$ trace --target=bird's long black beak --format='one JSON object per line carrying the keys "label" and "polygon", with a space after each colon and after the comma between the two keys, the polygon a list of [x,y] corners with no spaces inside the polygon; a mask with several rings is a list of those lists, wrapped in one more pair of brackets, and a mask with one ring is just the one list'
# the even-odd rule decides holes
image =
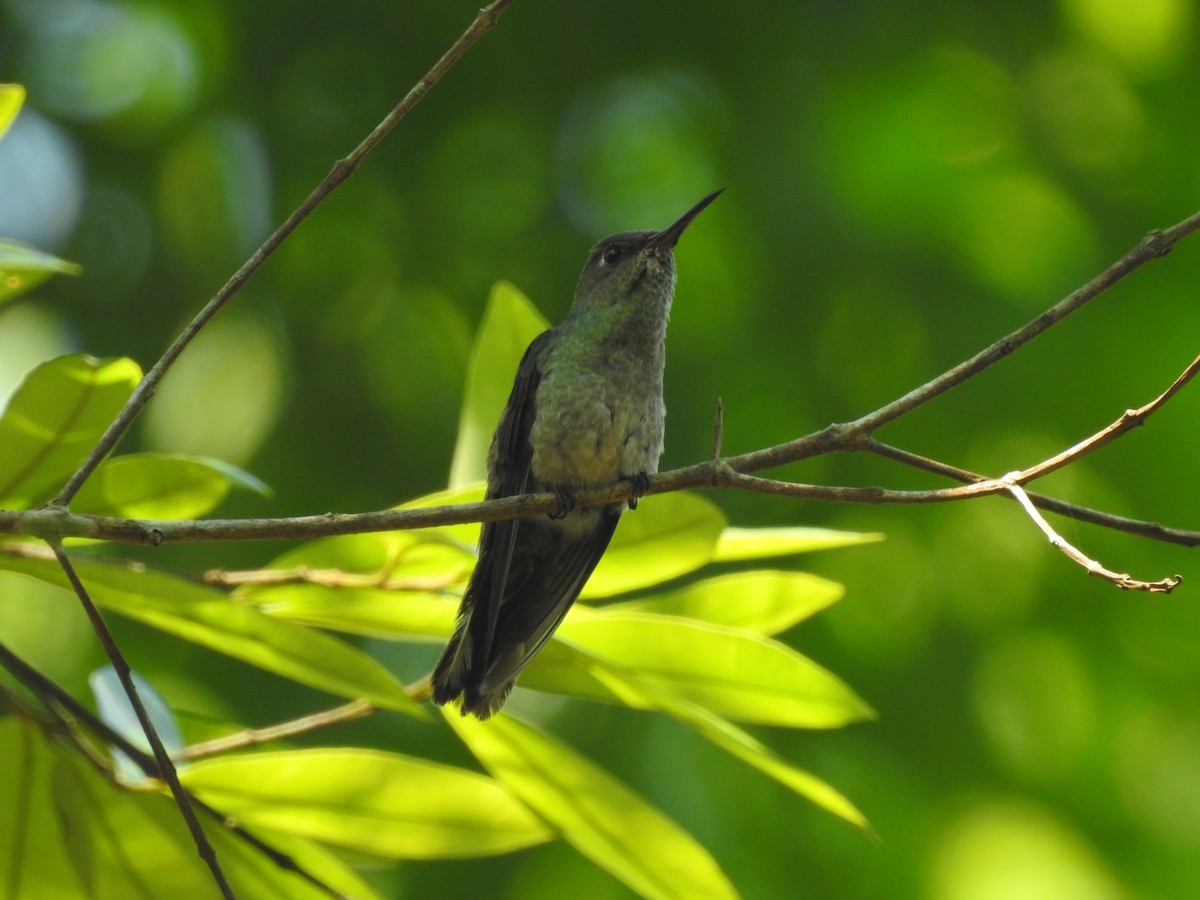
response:
{"label": "bird's long black beak", "polygon": [[665,246],[669,248],[675,248],[681,234],[696,217],[723,192],[723,188],[715,191],[696,204],[672,224],[652,237],[646,246],[651,247]]}

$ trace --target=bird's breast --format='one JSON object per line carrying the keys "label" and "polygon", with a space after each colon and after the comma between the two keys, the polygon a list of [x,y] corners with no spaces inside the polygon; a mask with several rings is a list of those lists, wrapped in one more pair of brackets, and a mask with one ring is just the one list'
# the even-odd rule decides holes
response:
{"label": "bird's breast", "polygon": [[661,372],[640,372],[614,364],[605,370],[570,364],[549,368],[538,388],[536,416],[531,431],[532,475],[544,484],[585,487],[606,485],[632,474],[656,471],[661,452],[664,410],[661,395]]}

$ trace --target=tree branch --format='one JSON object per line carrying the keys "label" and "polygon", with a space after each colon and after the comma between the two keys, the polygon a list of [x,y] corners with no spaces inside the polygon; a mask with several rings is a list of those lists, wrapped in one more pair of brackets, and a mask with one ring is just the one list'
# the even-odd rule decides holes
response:
{"label": "tree branch", "polygon": [[481,37],[494,26],[500,15],[514,0],[495,0],[480,11],[465,32],[376,127],[349,155],[335,164],[333,169],[220,289],[188,325],[139,383],[121,410],[83,462],[48,505],[57,508],[65,508],[98,465],[113,449],[140,412],[152,398],[162,378],[198,333],[237,292],[250,277],[312,211],[335,189],[355,172],[364,157],[376,147],[393,127],[409,113],[474,44]]}
{"label": "tree branch", "polygon": [[115,670],[122,687],[149,742],[160,774],[170,789],[196,845],[198,853],[208,867],[223,896],[230,900],[234,900],[235,895],[220,866],[215,852],[193,810],[190,797],[179,781],[177,773],[137,692],[130,668],[102,617],[62,548],[61,543],[52,543],[51,548],[89,618],[100,641]]}
{"label": "tree branch", "polygon": [[1019,503],[1031,519],[1045,535],[1051,544],[1091,574],[1103,578],[1124,590],[1136,590],[1158,593],[1170,593],[1182,582],[1182,576],[1176,575],[1154,582],[1147,582],[1134,579],[1128,574],[1115,572],[1104,567],[1101,563],[1088,557],[1059,535],[1036,509],[1019,483],[1020,473],[1014,472],[1002,479],[1007,485],[1007,490]]}

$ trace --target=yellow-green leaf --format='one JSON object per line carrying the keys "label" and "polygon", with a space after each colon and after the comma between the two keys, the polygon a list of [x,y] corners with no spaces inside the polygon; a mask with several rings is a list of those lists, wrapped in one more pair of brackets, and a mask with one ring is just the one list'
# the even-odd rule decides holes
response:
{"label": "yellow-green leaf", "polygon": [[529,300],[512,284],[502,281],[494,285],[469,359],[467,379],[449,482],[452,488],[478,481],[486,476],[486,459],[491,440],[512,387],[519,362],[532,340],[550,326]]}
{"label": "yellow-green leaf", "polygon": [[313,541],[289,551],[272,562],[264,577],[276,572],[287,580],[281,583],[247,584],[237,589],[236,597],[277,618],[363,635],[401,639],[444,640],[451,632],[462,587],[475,561],[474,554],[454,541],[443,540],[431,530],[340,536]]}
{"label": "yellow-green leaf", "polygon": [[637,509],[623,514],[612,541],[582,593],[583,598],[607,597],[626,592],[647,588],[701,568],[711,560],[718,538],[726,524],[726,517],[714,504],[696,494],[672,493],[643,498]]}
{"label": "yellow-green leaf", "polygon": [[98,359],[82,354],[71,354],[42,363],[27,374],[0,417],[0,508],[25,509],[49,497],[74,471],[126,401],[142,374],[136,363],[128,359]]}
{"label": "yellow-green leaf", "polygon": [[744,528],[727,527],[719,538],[713,562],[736,562],[803,553],[876,542],[884,539],[884,535],[879,533],[861,533],[811,527]]}
{"label": "yellow-green leaf", "polygon": [[23,86],[18,84],[0,84],[0,140],[4,136],[12,122],[16,117],[24,101],[25,95],[25,90]]}
{"label": "yellow-green leaf", "polygon": [[[248,605],[231,602],[221,592],[166,573],[135,570],[113,564],[74,560],[74,566],[94,601],[101,606],[158,629],[296,681],[341,696],[366,698],[377,704],[421,716],[425,715],[390,672],[368,655],[332,637],[299,625],[277,620]],[[21,573],[66,589],[67,583],[60,567],[52,560],[0,555],[0,569]]]}
{"label": "yellow-green leaf", "polygon": [[209,512],[223,500],[232,486],[249,487],[261,492],[266,489],[258,480],[233,467],[204,458],[177,454],[137,453],[111,458],[103,462],[84,485],[72,503],[72,510],[91,514],[153,519],[174,519],[197,518]]}
{"label": "yellow-green leaf", "polygon": [[630,705],[655,709],[668,714],[738,759],[763,773],[829,812],[860,828],[869,829],[867,818],[842,794],[819,778],[783,760],[751,735],[716,714],[669,691],[654,686],[619,667],[598,660],[581,653],[579,662],[602,684],[609,688],[615,696]]}
{"label": "yellow-green leaf", "polygon": [[77,275],[82,271],[81,267],[11,239],[0,239],[0,305],[31,290],[55,274]]}
{"label": "yellow-green leaf", "polygon": [[[839,678],[786,645],[757,633],[698,621],[644,613],[611,613],[597,610],[587,615],[568,616],[555,638],[619,666],[655,686],[663,688],[733,720],[792,727],[831,728],[874,716],[872,709]],[[550,691],[561,690],[548,666],[538,668],[536,660],[521,683]]]}
{"label": "yellow-green leaf", "polygon": [[606,612],[643,612],[691,618],[767,634],[778,634],[841,599],[845,591],[841,585],[808,573],[756,570],[718,576],[700,581],[678,590],[605,606]]}
{"label": "yellow-green leaf", "polygon": [[180,773],[181,782],[200,797],[247,827],[264,828],[386,857],[416,859],[475,857],[509,852],[553,839],[553,833],[496,781],[478,773],[393,753],[355,748],[338,748],[254,753],[197,762]]}
{"label": "yellow-green leaf", "polygon": [[680,826],[623,783],[547,733],[501,714],[485,722],[459,716],[457,709],[443,709],[448,722],[488,771],[542,818],[556,827],[574,848],[646,898],[736,898],[736,891],[708,852]]}

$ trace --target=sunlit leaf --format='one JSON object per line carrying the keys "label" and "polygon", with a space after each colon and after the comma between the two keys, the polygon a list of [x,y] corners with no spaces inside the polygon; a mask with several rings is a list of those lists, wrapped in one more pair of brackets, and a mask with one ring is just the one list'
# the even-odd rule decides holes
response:
{"label": "sunlit leaf", "polygon": [[71,354],[42,363],[27,374],[0,417],[0,508],[24,509],[48,497],[70,476],[126,401],[142,374],[136,363],[128,359],[98,359],[81,354]]}
{"label": "sunlit leaf", "polygon": [[549,324],[528,299],[510,283],[500,281],[494,285],[469,359],[467,380],[449,483],[452,488],[478,481],[485,477],[487,455],[491,440],[512,387],[519,362],[533,339],[548,328]]}
{"label": "sunlit leaf", "polygon": [[[200,858],[175,804],[164,792],[132,792],[114,787],[72,751],[60,747],[46,754],[39,745],[35,797],[25,816],[34,820],[51,803],[40,793],[49,789],[48,768],[59,803],[58,827],[45,834],[27,833],[26,848],[30,855],[20,897],[79,897],[77,870],[90,870],[96,891],[85,896],[121,898],[178,897],[206,897],[214,895],[213,876]],[[276,859],[208,819],[206,830],[226,875],[238,897],[286,897],[290,900],[329,900],[330,889],[355,900],[371,900],[378,895],[344,864],[312,842],[280,834],[258,833],[269,850],[284,855]],[[320,882],[320,886],[300,874],[300,870]],[[75,844],[87,844],[86,857]],[[63,861],[64,854],[74,861],[74,866]]]}
{"label": "sunlit leaf", "polygon": [[624,669],[583,655],[581,663],[616,696],[628,704],[660,710],[678,720],[738,759],[765,774],[829,812],[861,828],[869,828],[869,823],[859,810],[837,790],[815,776],[786,762],[752,736],[709,710],[632,675]]}
{"label": "sunlit leaf", "polygon": [[885,536],[879,533],[860,533],[821,528],[797,527],[750,528],[727,527],[718,540],[713,562],[736,562],[818,551],[881,541]]}
{"label": "sunlit leaf", "polygon": [[294,622],[360,635],[401,640],[442,641],[450,636],[460,598],[421,591],[397,591],[355,588],[333,588],[314,585],[261,588],[249,596],[254,604],[266,614]]}
{"label": "sunlit leaf", "polygon": [[582,593],[583,598],[607,597],[656,585],[700,568],[711,560],[718,538],[726,524],[725,516],[714,504],[696,494],[672,493],[643,498],[637,509],[623,514],[612,541]]}
{"label": "sunlit leaf", "polygon": [[266,488],[258,480],[234,467],[204,458],[176,454],[138,453],[110,458],[102,463],[80,490],[72,504],[73,511],[104,515],[153,519],[174,519],[197,518],[209,512],[223,500],[233,485],[249,487],[260,492]]}
{"label": "sunlit leaf", "polygon": [[[136,570],[116,565],[76,560],[74,566],[96,604],[163,631],[307,685],[341,696],[366,698],[379,705],[419,715],[424,715],[388,670],[366,654],[334,638],[302,626],[272,618],[251,606],[232,602],[218,591],[166,573]],[[0,555],[0,567],[67,588],[67,582],[55,561]]]}
{"label": "sunlit leaf", "polygon": [[[837,677],[782,643],[752,632],[670,616],[596,611],[584,616],[568,616],[555,638],[611,662],[645,680],[733,720],[794,727],[831,728],[874,716],[872,709]],[[549,691],[564,691],[564,685],[550,665],[552,656],[544,666],[531,665],[521,683]]]}
{"label": "sunlit leaf", "polygon": [[79,265],[63,260],[17,241],[0,237],[0,305],[33,289],[56,274],[78,275],[82,270]]}
{"label": "sunlit leaf", "polygon": [[184,785],[247,827],[261,827],[382,856],[412,859],[474,857],[508,852],[552,839],[554,834],[498,783],[482,774],[396,754],[364,749],[318,749],[247,754],[197,762],[180,775]]}
{"label": "sunlit leaf", "polygon": [[841,585],[808,573],[777,571],[747,571],[718,576],[700,581],[680,589],[635,600],[620,602],[605,607],[606,612],[642,612],[686,617],[767,634],[775,634],[785,630],[839,600],[845,592]]}
{"label": "sunlit leaf", "polygon": [[338,536],[310,542],[281,555],[262,573],[264,578],[274,573],[295,577],[282,583],[250,583],[238,588],[235,597],[275,617],[357,634],[400,639],[443,640],[450,634],[463,583],[475,561],[473,553],[457,543],[423,531]]}
{"label": "sunlit leaf", "polygon": [[646,898],[735,898],[735,890],[707,851],[673,821],[625,785],[566,745],[542,731],[501,714],[485,722],[459,716],[457,709],[444,709],[447,721],[489,772],[546,821],[554,825],[577,850]]}
{"label": "sunlit leaf", "polygon": [[2,139],[24,103],[25,93],[24,86],[17,84],[0,84],[0,139]]}
{"label": "sunlit leaf", "polygon": [[50,776],[50,791],[62,836],[62,843],[76,875],[88,895],[94,895],[96,884],[96,851],[95,842],[102,839],[89,814],[91,805],[86,793],[86,788],[78,772],[60,759],[52,768]]}

